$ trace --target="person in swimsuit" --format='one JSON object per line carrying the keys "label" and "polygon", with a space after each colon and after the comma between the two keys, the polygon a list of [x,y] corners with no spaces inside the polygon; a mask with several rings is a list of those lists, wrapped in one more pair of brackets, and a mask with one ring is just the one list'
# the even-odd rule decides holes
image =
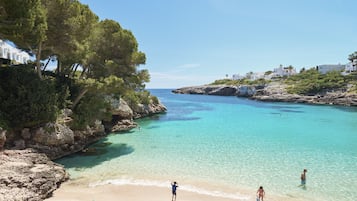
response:
{"label": "person in swimsuit", "polygon": [[306,184],[306,175],[307,169],[304,169],[302,174],[301,175],[301,185],[299,186],[305,186]]}
{"label": "person in swimsuit", "polygon": [[262,186],[260,186],[260,187],[257,191],[257,197],[258,199],[256,200],[263,201],[264,195],[265,197],[265,192]]}
{"label": "person in swimsuit", "polygon": [[178,186],[176,181],[175,180],[172,184],[171,182],[172,190],[172,201],[174,201],[175,200],[176,201],[176,192]]}

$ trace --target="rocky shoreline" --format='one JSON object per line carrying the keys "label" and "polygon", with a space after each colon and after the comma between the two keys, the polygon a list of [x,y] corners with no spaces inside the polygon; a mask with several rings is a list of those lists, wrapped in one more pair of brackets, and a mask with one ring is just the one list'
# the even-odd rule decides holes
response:
{"label": "rocky shoreline", "polygon": [[210,95],[229,96],[246,97],[253,100],[263,101],[270,102],[281,102],[304,103],[309,104],[330,105],[357,106],[357,93],[346,92],[346,90],[339,90],[331,91],[309,95],[310,96],[305,95],[289,94],[286,90],[286,85],[279,83],[271,83],[266,85],[242,85],[238,86],[228,85],[205,85],[199,86],[185,87],[173,90],[172,93],[185,94],[195,94]]}
{"label": "rocky shoreline", "polygon": [[0,200],[9,201],[15,200],[38,201],[42,200],[52,195],[53,191],[57,189],[62,182],[66,181],[69,177],[64,168],[64,167],[53,162],[44,154],[39,153],[32,149],[27,149],[23,150],[6,150],[0,153]]}
{"label": "rocky shoreline", "polygon": [[13,201],[18,200],[39,201],[51,196],[52,192],[59,187],[62,182],[66,181],[69,177],[64,168],[64,167],[51,161],[52,160],[84,150],[89,145],[107,136],[108,133],[121,132],[137,127],[136,119],[165,112],[166,108],[162,103],[145,105],[139,104],[135,108],[131,109],[125,101],[121,100],[111,104],[113,108],[112,122],[103,122],[98,120],[92,125],[80,130],[72,130],[70,126],[72,110],[68,109],[64,109],[55,122],[50,122],[37,128],[25,128],[19,131],[7,131],[0,128],[0,200]]}

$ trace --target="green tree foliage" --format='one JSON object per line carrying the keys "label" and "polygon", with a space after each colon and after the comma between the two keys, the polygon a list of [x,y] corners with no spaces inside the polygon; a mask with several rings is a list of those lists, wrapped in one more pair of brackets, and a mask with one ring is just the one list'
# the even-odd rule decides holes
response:
{"label": "green tree foliage", "polygon": [[[78,0],[0,0],[0,38],[13,41],[18,47],[36,55],[37,65],[37,72],[41,80],[43,75],[43,83],[32,77],[20,77],[28,82],[28,78],[33,78],[33,85],[39,88],[37,93],[30,88],[22,87],[28,91],[36,98],[47,101],[47,108],[43,105],[30,104],[27,108],[18,107],[14,114],[19,115],[18,110],[36,117],[30,119],[26,117],[9,126],[26,126],[53,120],[58,109],[71,107],[73,109],[75,122],[73,126],[77,128],[83,128],[84,124],[91,125],[95,119],[100,119],[105,116],[103,111],[108,111],[108,105],[104,98],[108,95],[119,98],[127,96],[131,103],[149,103],[153,100],[149,92],[145,90],[145,83],[150,81],[150,76],[148,70],[138,70],[138,66],[145,63],[146,59],[145,54],[138,50],[138,44],[133,34],[128,30],[122,28],[119,23],[112,20],[99,21],[97,16],[86,5],[81,4]],[[57,73],[45,72],[41,72],[41,60],[50,58],[58,61]],[[0,113],[0,126],[6,121],[16,116],[5,116],[6,113]],[[35,108],[41,108],[44,112],[38,112]],[[21,95],[25,96],[22,90],[17,89],[13,91],[21,91]],[[82,69],[81,74],[75,71]],[[18,105],[22,102],[13,101]],[[10,86],[17,88],[14,84]],[[9,91],[0,91],[6,93]]]}
{"label": "green tree foliage", "polygon": [[265,75],[269,75],[273,73],[274,72],[270,70],[268,71],[267,71],[263,74]]}
{"label": "green tree foliage", "polygon": [[241,84],[241,80],[224,79],[219,79],[221,80],[216,80],[212,83],[209,84],[211,85],[237,85]]}
{"label": "green tree foliage", "polygon": [[29,127],[56,120],[55,119],[58,111],[58,96],[56,92],[54,79],[47,79],[41,80],[33,69],[29,67],[15,67],[11,68],[0,68],[0,98],[1,102],[0,107],[0,122],[6,122],[7,127],[15,129],[20,129],[24,127]]}
{"label": "green tree foliage", "polygon": [[130,31],[121,28],[121,26],[116,22],[112,20],[105,20],[98,23],[93,31],[89,41],[89,50],[90,52],[86,61],[83,66],[88,72],[88,77],[96,78],[105,77],[112,75],[123,78],[125,80],[136,74],[137,66],[141,64],[145,64],[145,54],[138,51],[138,45],[136,39]]}
{"label": "green tree foliage", "polygon": [[48,11],[47,21],[48,23],[48,29],[46,33],[47,37],[46,44],[47,56],[56,56],[58,65],[57,72],[70,73],[72,69],[70,68],[76,63],[80,63],[85,56],[87,44],[87,41],[94,26],[98,21],[98,17],[90,10],[88,6],[82,4],[76,0],[43,0],[44,4]]}
{"label": "green tree foliage", "polygon": [[97,120],[105,120],[109,121],[111,117],[110,113],[108,112],[110,107],[110,106],[104,99],[102,94],[92,93],[89,92],[87,96],[86,95],[74,110],[73,117],[74,120],[71,125],[71,128],[80,130],[85,129],[87,125],[88,125],[92,126],[96,119]]}
{"label": "green tree foliage", "polygon": [[246,78],[238,80],[227,79],[223,79],[217,80],[210,84],[211,85],[264,85],[270,82],[271,81],[260,78],[262,79],[252,80],[250,80]]}
{"label": "green tree foliage", "polygon": [[41,64],[40,62],[43,42],[47,39],[46,32],[48,28],[47,23],[47,11],[40,0],[0,0],[0,38],[7,39],[12,41],[21,48],[31,53],[36,55],[37,65],[37,72],[40,78],[41,76]]}
{"label": "green tree foliage", "polygon": [[144,53],[138,51],[138,44],[135,38],[131,32],[122,28],[119,23],[112,20],[105,20],[96,24],[88,40],[87,56],[83,60],[83,72],[80,78],[92,79],[91,85],[83,85],[82,89],[74,102],[73,108],[88,91],[90,86],[101,86],[100,91],[106,91],[109,93],[113,93],[114,86],[117,87],[115,93],[119,93],[123,96],[128,95],[133,91],[142,91],[145,87],[144,83],[149,81],[150,77],[147,70],[137,70],[137,68],[140,64],[144,64],[146,59]]}
{"label": "green tree foliage", "polygon": [[353,60],[357,59],[357,51],[355,51],[355,52],[351,54],[348,56],[348,60],[352,62]]}
{"label": "green tree foliage", "polygon": [[303,71],[299,74],[291,76],[286,80],[287,85],[289,83],[288,92],[294,94],[300,94],[304,95],[315,94],[317,93],[340,88],[345,87],[349,77],[342,76],[340,72],[336,71],[329,72],[326,74],[320,74],[315,68]]}

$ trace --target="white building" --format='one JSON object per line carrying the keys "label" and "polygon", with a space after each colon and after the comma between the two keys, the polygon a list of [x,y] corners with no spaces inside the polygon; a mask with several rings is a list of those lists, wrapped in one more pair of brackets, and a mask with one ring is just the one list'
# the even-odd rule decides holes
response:
{"label": "white building", "polygon": [[265,77],[263,72],[255,72],[251,73],[247,73],[247,76],[246,76],[249,80],[254,81],[260,79],[264,79]]}
{"label": "white building", "polygon": [[245,76],[238,74],[233,74],[232,76],[232,80],[240,80],[245,78]]}
{"label": "white building", "polygon": [[347,73],[356,72],[357,70],[357,59],[355,59],[351,62],[346,64],[345,67],[345,73]]}
{"label": "white building", "polygon": [[328,64],[326,65],[319,65],[315,68],[317,69],[319,73],[324,74],[325,74],[332,71],[344,71],[346,67],[346,65],[336,64],[331,64],[333,65]]}
{"label": "white building", "polygon": [[10,60],[18,64],[25,64],[30,60],[30,56],[28,53],[14,47],[10,45],[4,41],[0,39],[0,58]]}
{"label": "white building", "polygon": [[276,68],[274,69],[272,77],[284,77],[293,75],[297,74],[295,68],[291,67],[292,66],[286,67],[282,67],[284,66],[280,65],[279,68]]}

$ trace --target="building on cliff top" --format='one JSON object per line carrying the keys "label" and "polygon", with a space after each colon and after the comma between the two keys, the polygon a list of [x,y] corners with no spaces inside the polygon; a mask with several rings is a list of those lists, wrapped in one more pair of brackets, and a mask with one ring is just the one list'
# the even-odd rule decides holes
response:
{"label": "building on cliff top", "polygon": [[25,64],[30,60],[30,56],[28,53],[17,48],[12,46],[6,42],[4,40],[0,39],[0,57],[1,63],[6,63],[11,64],[9,63],[18,64]]}

